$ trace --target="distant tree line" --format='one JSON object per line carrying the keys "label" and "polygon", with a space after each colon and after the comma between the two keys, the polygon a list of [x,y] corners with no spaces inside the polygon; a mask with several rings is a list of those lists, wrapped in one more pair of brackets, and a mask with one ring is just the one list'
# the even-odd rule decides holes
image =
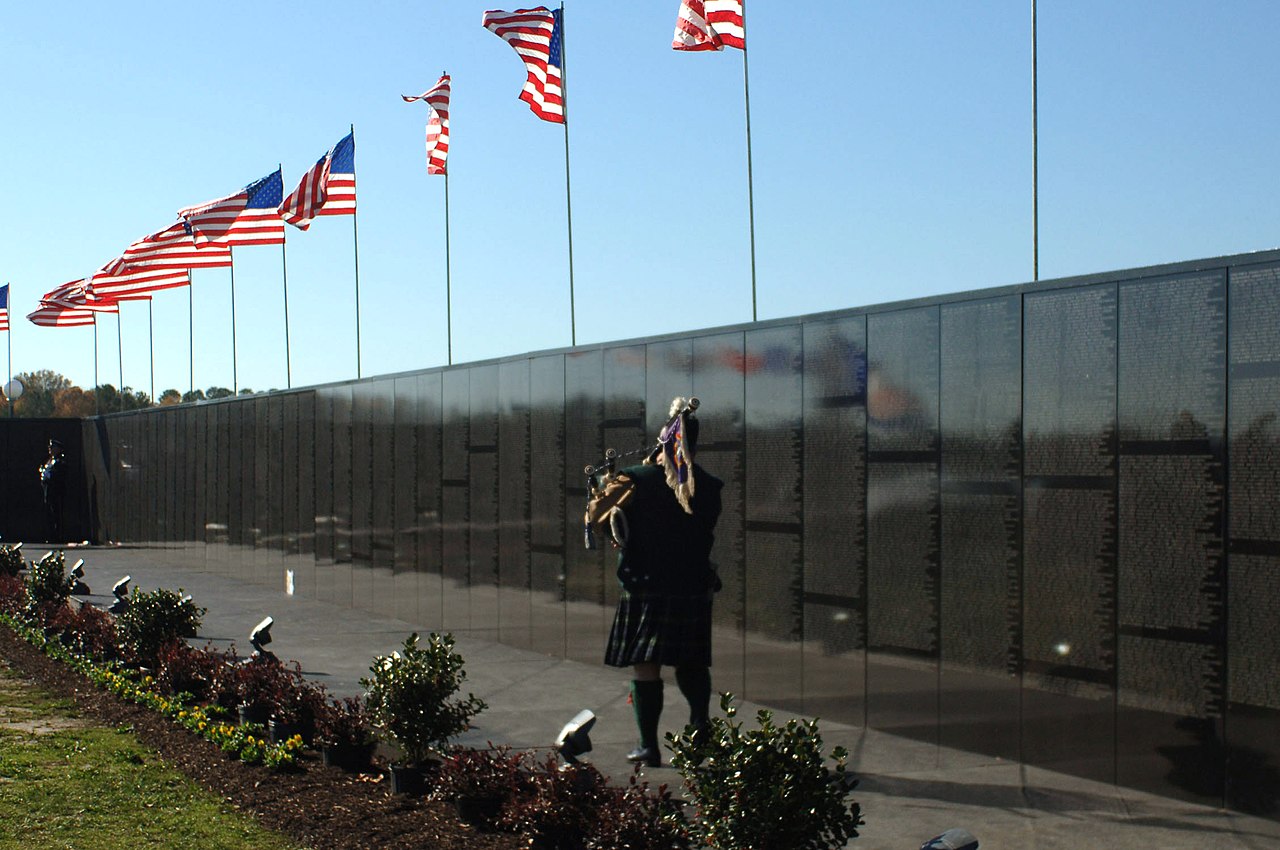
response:
{"label": "distant tree line", "polygon": [[[153,401],[147,392],[133,390],[127,386],[119,389],[110,384],[102,384],[90,390],[80,388],[63,375],[47,369],[17,374],[12,377],[23,385],[23,391],[12,403],[12,416],[28,418],[82,418],[98,414],[174,405],[186,402],[224,398],[235,394],[230,389],[217,386],[180,393],[177,389],[166,389],[160,395],[158,401]],[[0,415],[10,416],[10,402],[0,386]],[[244,388],[238,392],[242,395],[254,394],[252,389]]]}

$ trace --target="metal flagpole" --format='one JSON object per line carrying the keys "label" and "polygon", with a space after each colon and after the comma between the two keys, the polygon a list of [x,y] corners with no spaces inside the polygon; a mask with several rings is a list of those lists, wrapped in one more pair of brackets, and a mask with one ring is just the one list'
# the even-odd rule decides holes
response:
{"label": "metal flagpole", "polygon": [[[356,337],[357,378],[362,377],[361,362],[360,314],[359,271],[357,213],[353,208],[352,218],[353,224],[353,248],[355,264],[355,303]],[[354,136],[354,127],[352,123],[351,132]]]}
{"label": "metal flagpole", "polygon": [[567,93],[567,43],[563,1],[560,8],[561,44],[561,77],[563,122],[565,146],[566,206],[567,212],[568,246],[569,280],[571,320],[571,344],[576,346],[576,316],[574,286],[574,275],[572,229],[572,210],[571,206],[569,140]]}
{"label": "metal flagpole", "polygon": [[233,248],[229,247],[229,252],[232,252],[232,260],[230,280],[231,288],[231,322],[233,357],[233,396],[238,394],[237,354],[236,347],[235,295],[234,274]]}
{"label": "metal flagpole", "polygon": [[[11,338],[13,321],[10,318],[10,330],[6,332],[6,337],[8,360],[8,381],[4,389],[9,411],[9,417],[12,418],[14,414],[13,405],[13,400],[9,394],[13,378],[12,367]],[[6,310],[8,310],[8,303],[12,301],[11,297],[6,304]],[[12,290],[8,289],[10,295]],[[13,312],[9,310],[10,314]]]}
{"label": "metal flagpole", "polygon": [[118,354],[120,385],[119,389],[120,405],[120,411],[123,412],[125,403],[124,398],[123,364],[122,343],[122,319],[120,306],[117,302],[117,324]]}
{"label": "metal flagpole", "polygon": [[100,398],[98,364],[98,333],[96,317],[98,312],[94,311],[92,314],[93,326],[94,366],[94,386],[95,408],[95,414],[99,416],[101,412],[100,403]]}
{"label": "metal flagpole", "polygon": [[157,401],[154,390],[154,329],[152,305],[153,301],[151,297],[147,298],[148,308],[149,332],[150,377],[150,397],[152,405],[155,405]]}
{"label": "metal flagpole", "polygon": [[190,270],[188,271],[189,279],[188,289],[189,291],[189,371],[190,393],[194,401],[194,302],[193,293],[194,281],[190,277]]}
{"label": "metal flagpole", "polygon": [[448,363],[452,364],[452,355],[451,292],[450,240],[448,172],[447,174],[447,166],[444,174],[445,198],[445,237],[446,259],[446,301],[447,323],[447,345]]}
{"label": "metal flagpole", "polygon": [[1037,15],[1036,0],[1032,0],[1032,70],[1033,92],[1033,247],[1033,281],[1038,280],[1038,83],[1037,38]]}
{"label": "metal flagpole", "polygon": [[749,222],[752,293],[752,320],[757,321],[756,253],[755,248],[752,162],[748,59],[747,50],[746,0],[742,0],[743,38],[742,54],[743,58],[747,161]]}
{"label": "metal flagpole", "polygon": [[287,388],[291,388],[291,369],[290,350],[288,304],[287,281],[287,265],[284,236],[282,236],[281,248],[282,250],[282,270],[284,305],[285,335],[286,359],[286,372]]}

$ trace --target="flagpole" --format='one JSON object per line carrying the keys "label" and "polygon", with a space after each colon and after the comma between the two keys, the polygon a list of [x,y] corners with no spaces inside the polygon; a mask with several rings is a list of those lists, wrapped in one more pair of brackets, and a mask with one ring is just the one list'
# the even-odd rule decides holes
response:
{"label": "flagpole", "polygon": [[282,252],[282,272],[284,303],[285,337],[286,351],[286,372],[287,388],[291,388],[291,368],[290,349],[288,304],[287,281],[287,265],[285,245],[285,238],[282,236],[281,248]]}
{"label": "flagpole", "polygon": [[752,298],[752,321],[757,321],[757,289],[755,241],[751,133],[748,61],[747,51],[746,0],[742,0],[743,36],[742,54],[743,58],[747,164],[748,178],[748,195]]}
{"label": "flagpole", "polygon": [[235,303],[234,267],[233,254],[233,247],[229,246],[228,250],[232,255],[232,263],[230,267],[231,272],[230,276],[231,298],[231,324],[233,355],[233,396],[238,394],[237,354],[236,347],[236,326]]}
{"label": "flagpole", "polygon": [[194,281],[189,279],[189,372],[190,392],[194,397],[194,299],[193,295]]}
{"label": "flagpole", "polygon": [[[8,369],[8,381],[5,386],[4,391],[9,410],[9,417],[13,418],[14,413],[13,408],[13,400],[10,396],[10,386],[13,380],[12,365],[11,340],[12,328],[13,324],[12,317],[12,311],[10,307],[13,298],[8,297],[6,301],[6,309],[10,317],[9,322],[10,328],[6,333]],[[7,290],[7,295],[11,296],[12,292],[11,287]],[[7,282],[6,286],[10,286]]]}
{"label": "flagpole", "polygon": [[1036,0],[1032,0],[1032,64],[1033,100],[1032,108],[1033,138],[1033,281],[1038,281],[1038,78],[1037,43],[1037,7]]}
{"label": "flagpole", "polygon": [[100,398],[98,364],[98,332],[96,318],[97,314],[96,311],[92,313],[93,327],[94,367],[94,386],[95,408],[95,415],[100,415],[101,411],[100,402]]}
{"label": "flagpole", "polygon": [[[353,230],[353,246],[355,277],[355,302],[356,338],[357,379],[362,376],[361,361],[360,314],[359,268],[358,253],[358,238],[357,213],[354,208],[352,212]],[[354,127],[352,123],[349,130],[354,138]]]}
{"label": "flagpole", "polygon": [[445,237],[446,259],[446,302],[447,324],[447,345],[448,363],[452,365],[452,341],[451,300],[451,275],[450,252],[449,187],[447,166],[444,175],[445,197]]}
{"label": "flagpole", "polygon": [[120,402],[120,411],[124,413],[124,392],[123,369],[122,338],[122,319],[120,306],[117,302],[117,308],[116,312],[117,318],[118,359],[120,382],[119,392]]}
{"label": "flagpole", "polygon": [[148,297],[149,343],[150,369],[150,396],[151,404],[154,406],[157,402],[154,391],[154,332],[153,313],[152,309],[153,299]]}
{"label": "flagpole", "polygon": [[576,310],[575,305],[571,199],[570,182],[570,155],[567,95],[567,45],[564,6],[562,1],[560,9],[561,43],[561,80],[563,121],[565,150],[566,203],[567,215],[569,280],[571,323],[571,344],[576,346]]}

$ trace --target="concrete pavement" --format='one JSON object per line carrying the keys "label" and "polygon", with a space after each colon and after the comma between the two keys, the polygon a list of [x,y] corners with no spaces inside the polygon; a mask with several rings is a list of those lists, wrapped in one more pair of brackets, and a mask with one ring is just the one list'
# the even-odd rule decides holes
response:
{"label": "concrete pavement", "polygon": [[[853,796],[861,803],[866,823],[849,847],[891,850],[916,850],[924,840],[955,826],[971,830],[983,848],[1136,848],[1237,850],[1280,847],[1280,823],[1082,779],[823,720],[820,728],[828,748],[840,743],[852,751],[851,768],[861,781]],[[113,582],[128,573],[136,589],[182,588],[207,610],[199,642],[249,651],[248,632],[267,614],[275,619],[271,649],[283,660],[298,660],[304,672],[337,696],[354,695],[374,656],[395,650],[412,631],[427,632],[420,624],[314,600],[208,571],[184,552],[156,547],[85,547],[67,551],[69,562],[83,556],[91,603],[107,605]],[[461,633],[455,636],[469,675],[465,687],[490,704],[459,742],[466,744],[505,743],[519,748],[549,747],[562,725],[583,707],[599,717],[591,736],[595,750],[586,758],[620,783],[632,772],[623,755],[634,745],[635,731],[627,696],[629,672],[545,656]],[[674,731],[684,718],[684,702],[670,681],[663,731]],[[667,766],[643,771],[651,783],[681,784],[679,774]],[[744,702],[740,717],[750,722],[757,706]],[[38,557],[43,548],[36,544],[27,557]]]}

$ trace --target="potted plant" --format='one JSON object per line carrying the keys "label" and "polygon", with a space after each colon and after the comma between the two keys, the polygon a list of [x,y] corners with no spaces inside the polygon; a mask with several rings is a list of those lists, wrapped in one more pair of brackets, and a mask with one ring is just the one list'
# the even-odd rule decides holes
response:
{"label": "potted plant", "polygon": [[443,758],[436,773],[431,794],[432,799],[453,803],[463,821],[482,829],[494,829],[500,815],[508,805],[530,791],[533,768],[531,753],[514,751],[507,745],[496,746],[490,741],[486,749],[455,748]]}
{"label": "potted plant", "polygon": [[406,640],[401,650],[375,659],[370,669],[371,675],[360,680],[367,690],[366,705],[375,729],[399,750],[401,761],[392,764],[392,793],[422,793],[425,765],[429,757],[445,746],[450,738],[469,728],[471,718],[488,706],[471,693],[466,698],[454,699],[466,677],[462,657],[454,651],[453,635],[432,633],[420,646],[418,633],[413,633]]}
{"label": "potted plant", "polygon": [[315,741],[321,748],[323,763],[327,766],[335,766],[345,770],[356,772],[369,767],[376,747],[376,741],[370,720],[362,699],[355,697],[349,697],[342,699],[333,699],[321,706],[316,716],[315,729]]}

